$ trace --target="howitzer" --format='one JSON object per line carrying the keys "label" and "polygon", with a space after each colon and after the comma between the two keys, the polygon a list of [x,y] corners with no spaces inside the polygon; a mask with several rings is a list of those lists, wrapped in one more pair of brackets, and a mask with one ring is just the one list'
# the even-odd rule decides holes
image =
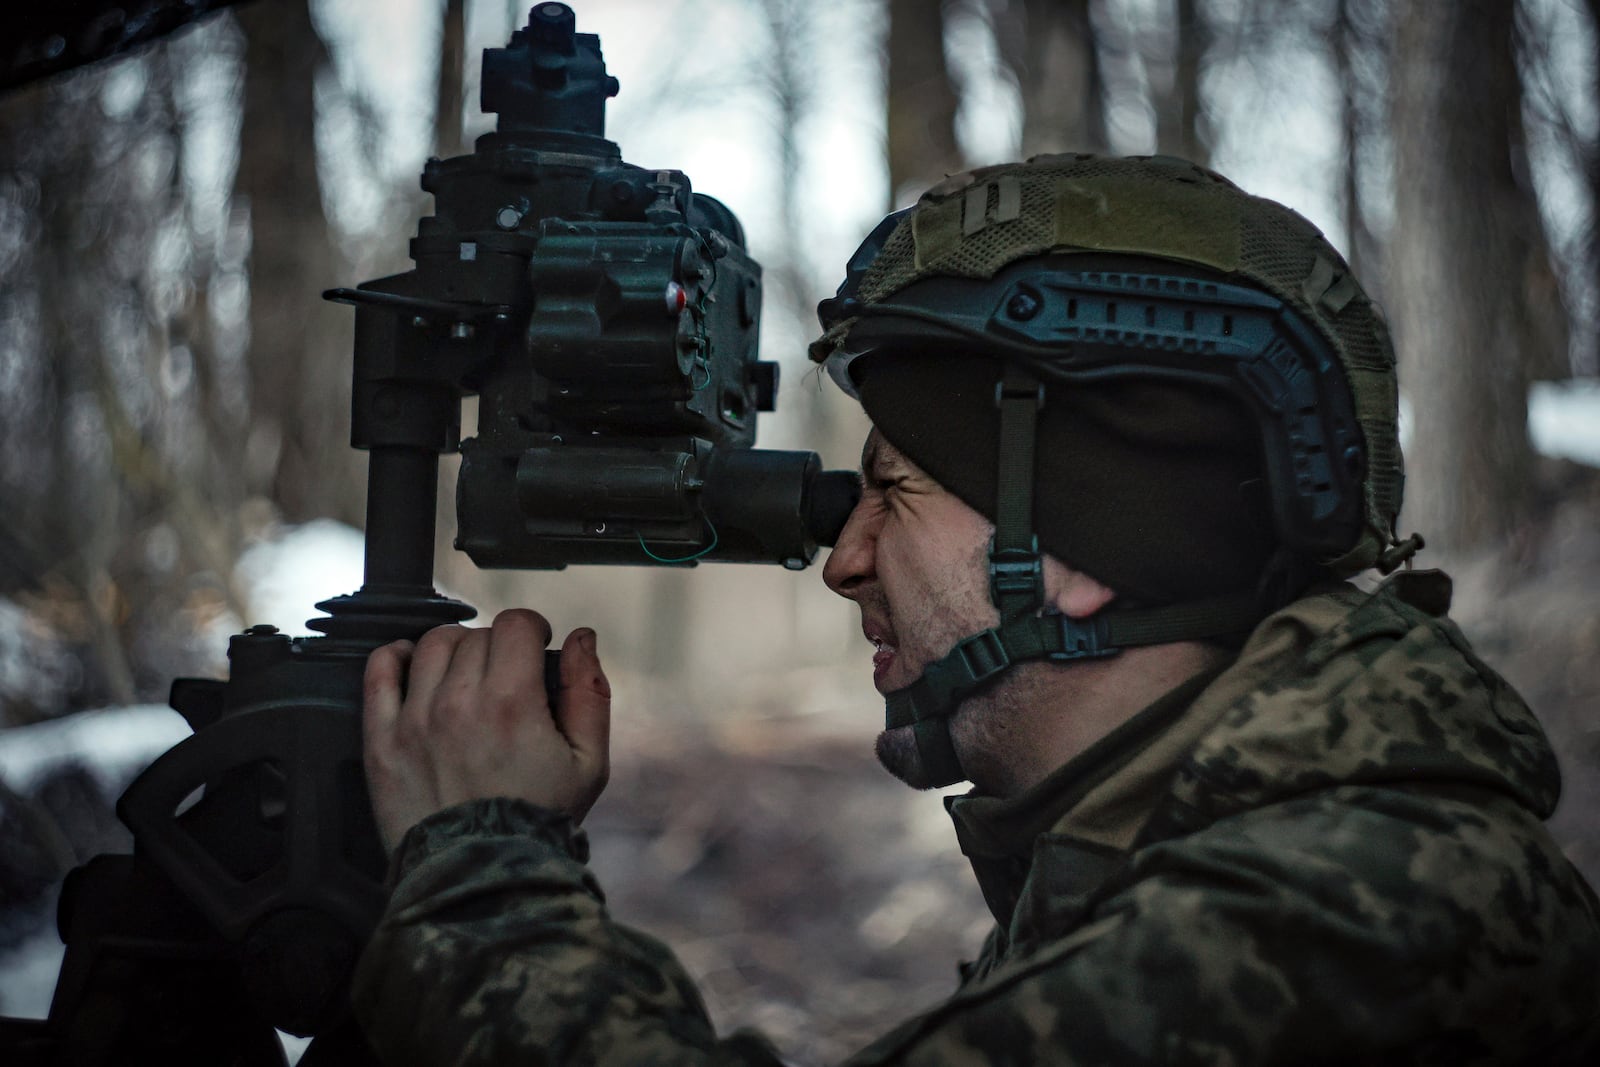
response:
{"label": "howitzer", "polygon": [[[852,474],[822,471],[815,453],[755,451],[756,413],[773,409],[777,366],[756,359],[762,282],[731,211],[693,190],[683,173],[630,166],[603,133],[605,101],[617,92],[594,34],[579,34],[565,4],[542,3],[505,48],[484,51],[481,104],[499,120],[466,157],[428,161],[421,181],[436,203],[411,243],[414,270],[323,295],[356,307],[351,444],[369,453],[364,585],[357,592],[321,602],[315,637],[290,637],[262,625],[231,638],[229,680],[178,679],[170,701],[195,730],[132,783],[117,806],[135,841],[132,855],[100,855],[68,876],[57,915],[67,952],[47,1021],[0,1020],[0,1059],[9,1064],[282,1063],[275,1028],[314,1039],[304,1064],[372,1062],[344,1007],[350,971],[384,904],[383,855],[371,817],[361,764],[361,679],[372,649],[476,614],[432,587],[438,456],[460,450],[456,545],[481,567],[557,568],[576,563],[692,565],[698,561],[772,562],[799,569],[837,535],[856,495]],[[461,441],[461,402],[479,397],[478,434]]]}

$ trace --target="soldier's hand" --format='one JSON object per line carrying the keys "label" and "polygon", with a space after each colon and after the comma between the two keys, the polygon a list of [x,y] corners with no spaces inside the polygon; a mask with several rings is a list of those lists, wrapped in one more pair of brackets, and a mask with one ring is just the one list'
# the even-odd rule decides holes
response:
{"label": "soldier's hand", "polygon": [[544,685],[544,649],[552,637],[549,623],[535,611],[502,611],[490,628],[438,627],[416,642],[395,642],[372,653],[366,670],[364,724],[366,772],[379,833],[391,852],[408,829],[423,818],[458,803],[490,797],[515,797],[582,819],[603,790],[609,774],[610,690],[596,653],[594,631],[582,628],[569,634],[562,647],[559,689],[552,709]]}

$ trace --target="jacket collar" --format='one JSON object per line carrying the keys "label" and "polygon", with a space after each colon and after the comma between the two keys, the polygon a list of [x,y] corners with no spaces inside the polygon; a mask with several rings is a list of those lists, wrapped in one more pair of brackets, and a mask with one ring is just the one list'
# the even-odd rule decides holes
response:
{"label": "jacket collar", "polygon": [[[946,801],[963,851],[970,859],[989,907],[1013,941],[1087,903],[1090,896],[1134,846],[1184,835],[1224,817],[1310,791],[1343,785],[1466,788],[1499,792],[1543,819],[1553,808],[1561,782],[1548,741],[1525,703],[1473,653],[1447,616],[1451,581],[1437,570],[1394,575],[1372,594],[1343,583],[1321,587],[1262,622],[1227,669],[1197,676],[1165,695],[1024,794],[1006,800],[972,794]],[[1035,883],[1042,887],[1029,907],[1017,907]]]}
{"label": "jacket collar", "polygon": [[1165,792],[1182,758],[1211,724],[1183,714],[1221,671],[1204,671],[1177,686],[1030,789],[1014,797],[1000,798],[973,793],[945,800],[963,852],[969,858],[990,909],[1002,926],[1009,926],[1041,836],[1048,835],[1082,843],[1087,854],[1103,856],[1125,852]]}

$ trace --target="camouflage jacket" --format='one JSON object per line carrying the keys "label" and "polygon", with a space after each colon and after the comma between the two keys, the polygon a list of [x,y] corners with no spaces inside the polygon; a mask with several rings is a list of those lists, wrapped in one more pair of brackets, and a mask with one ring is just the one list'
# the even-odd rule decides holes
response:
{"label": "camouflage jacket", "polygon": [[[959,836],[999,922],[951,998],[905,1023],[850,1060],[851,1064],[1021,1064],[1600,1063],[1600,904],[1543,829],[1560,782],[1547,740],[1523,701],[1473,654],[1447,618],[1448,579],[1424,571],[1398,576],[1373,595],[1340,585],[1298,601],[1261,624],[1231,667],[1162,699],[1020,799],[964,798],[951,804]],[[586,843],[566,820],[517,801],[485,801],[441,812],[412,830],[395,856],[393,900],[359,966],[353,995],[357,1016],[386,1064],[778,1064],[777,1055],[756,1035],[716,1036],[689,978],[665,946],[612,920],[585,862]]]}

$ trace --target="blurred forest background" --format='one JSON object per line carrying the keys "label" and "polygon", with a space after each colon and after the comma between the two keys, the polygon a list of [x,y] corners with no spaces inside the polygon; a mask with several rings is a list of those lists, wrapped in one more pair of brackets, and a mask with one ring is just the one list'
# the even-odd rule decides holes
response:
{"label": "blurred forest background", "polygon": [[[1035,153],[1073,150],[1182,154],[1296,208],[1324,229],[1387,310],[1401,358],[1409,474],[1402,528],[1428,536],[1422,565],[1446,565],[1458,579],[1457,617],[1486,658],[1523,690],[1558,744],[1568,780],[1556,832],[1593,880],[1600,876],[1600,443],[1575,452],[1569,441],[1600,434],[1600,0],[712,0],[574,0],[580,32],[597,32],[621,88],[607,132],[631,163],[677,167],[740,214],[766,275],[763,357],[783,362],[787,382],[760,444],[819,449],[830,466],[852,466],[865,426],[858,412],[805,368],[814,309],[871,223],[948,172]],[[250,556],[313,520],[362,521],[363,464],[347,446],[351,312],[319,300],[320,291],[409,268],[405,243],[429,205],[416,180],[425,156],[461,154],[490,123],[476,108],[479,49],[503,44],[527,6],[501,0],[253,0],[127,56],[0,94],[0,727],[17,728],[88,708],[163,701],[173,675],[221,673],[227,633],[260,620],[302,633],[302,619],[261,619],[261,570],[316,570],[290,553]],[[487,573],[453,553],[447,461],[437,581],[481,610],[532,604],[564,628],[596,625],[618,695],[618,782],[592,819],[614,905],[683,947],[722,1023],[766,1025],[802,1063],[848,1052],[886,1018],[948,989],[956,955],[974,952],[984,918],[934,803],[876,779],[867,750],[881,713],[854,611],[822,590],[819,576],[762,568]],[[892,848],[817,835],[843,805]],[[103,846],[108,831],[65,835],[56,863]]]}

